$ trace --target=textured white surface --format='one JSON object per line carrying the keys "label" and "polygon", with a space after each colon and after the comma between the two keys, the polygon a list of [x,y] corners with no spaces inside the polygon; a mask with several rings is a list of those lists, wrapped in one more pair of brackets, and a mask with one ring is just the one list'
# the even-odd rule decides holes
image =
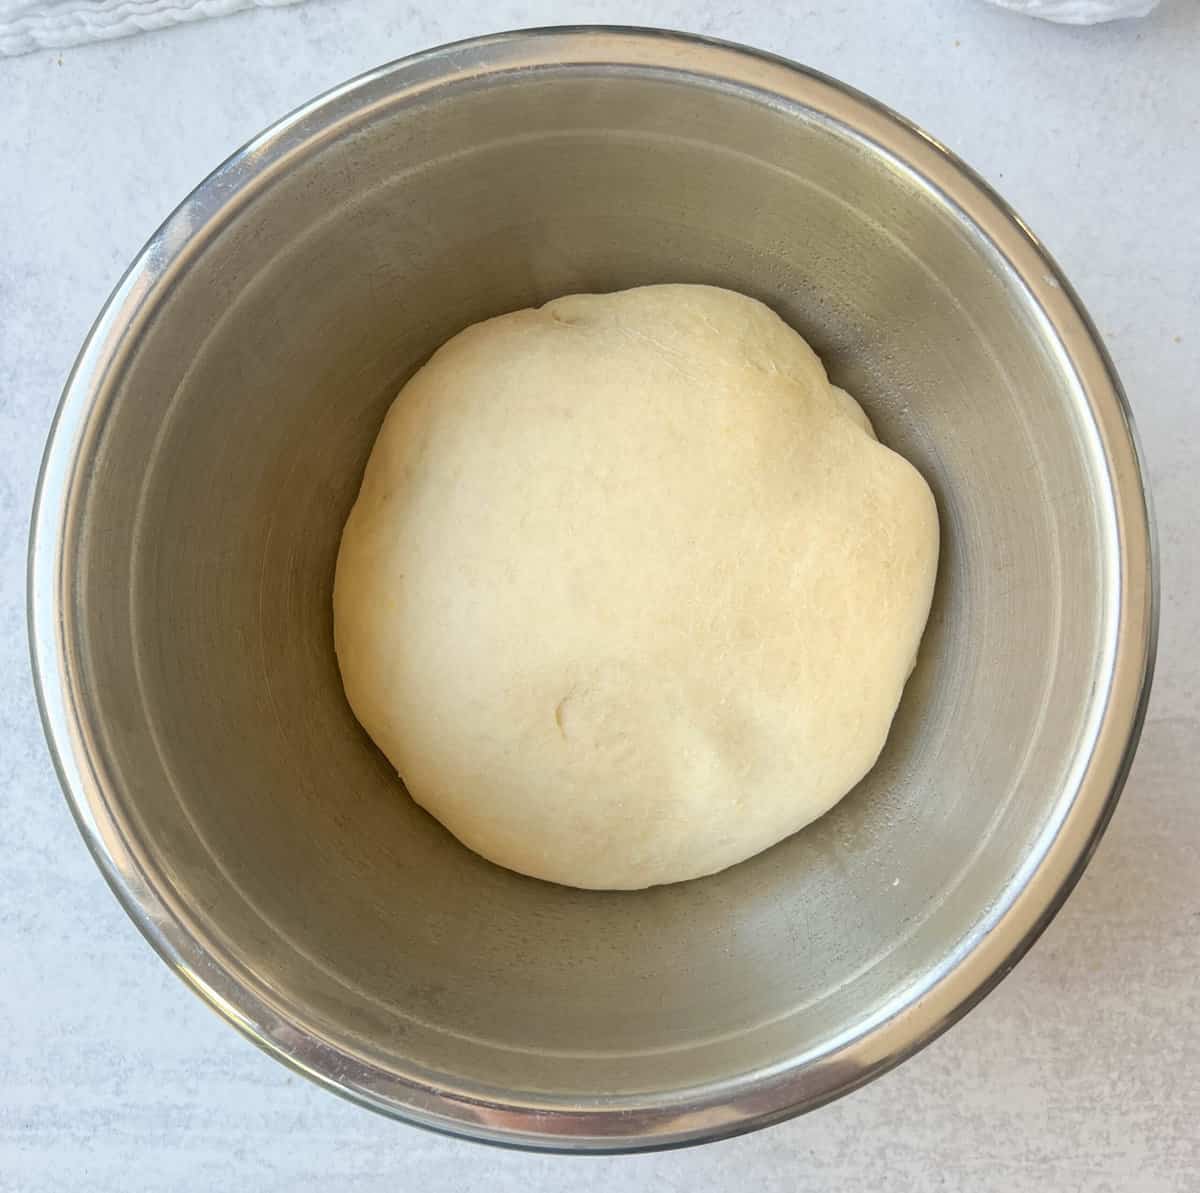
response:
{"label": "textured white surface", "polygon": [[38,459],[57,396],[82,335],[126,263],[169,208],[233,147],[309,96],[383,60],[482,30],[476,6],[461,0],[406,6],[379,0],[318,0],[105,44],[0,61],[0,841],[0,1189],[7,1193],[343,1189],[424,1193],[691,1190],[1037,1193],[1193,1193],[1200,1185],[1200,549],[1195,516],[1200,498],[1200,5],[1168,0],[1147,20],[1078,29],[1033,22],[982,4],[909,0],[743,6],[740,0],[499,0],[487,13],[491,28],[590,20],[658,23],[751,42],[832,73],[892,104],[949,144],[998,186],[1061,260],[1103,330],[1134,404],[1154,483],[1163,567],[1162,633],[1157,681],[1140,752],[1116,818],[1078,890],[1028,958],[975,1012],[922,1054],[873,1085],[807,1118],[737,1141],[659,1156],[595,1159],[524,1156],[441,1139],[367,1114],[291,1075],[238,1037],[167,972],[116,905],[78,838],[45,755],[28,677],[23,601],[25,530]]}
{"label": "textured white surface", "polygon": [[0,55],[24,54],[38,49],[59,48],[122,37],[170,26],[182,22],[226,15],[254,5],[276,6],[294,3],[298,0],[0,0]]}

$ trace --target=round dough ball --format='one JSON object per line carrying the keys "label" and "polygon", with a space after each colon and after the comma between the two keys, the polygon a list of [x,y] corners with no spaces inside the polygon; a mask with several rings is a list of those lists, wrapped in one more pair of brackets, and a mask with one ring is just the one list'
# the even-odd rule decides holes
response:
{"label": "round dough ball", "polygon": [[814,351],[764,304],[711,286],[663,285],[604,295],[576,295],[479,323],[451,339],[405,386],[386,416],[341,542],[334,596],[336,647],[347,696],[357,717],[399,772],[413,798],[477,853],[524,874],[578,887],[634,889],[707,875],[757,853],[822,815],[869,771],[884,743],[928,615],[938,553],[938,523],[932,494],[915,468],[876,440],[858,403],[830,384]]}

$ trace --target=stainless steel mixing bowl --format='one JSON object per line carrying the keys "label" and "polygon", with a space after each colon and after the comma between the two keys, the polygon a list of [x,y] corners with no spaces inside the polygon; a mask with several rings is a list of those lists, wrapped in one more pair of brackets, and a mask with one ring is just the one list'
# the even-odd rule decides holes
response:
{"label": "stainless steel mixing bowl", "polygon": [[[160,953],[216,1010],[282,1061],[362,1103],[418,1123],[485,1140],[579,1151],[664,1146],[736,1133],[827,1102],[910,1054],[969,1008],[1021,955],[1075,882],[1111,812],[1134,746],[1149,682],[1156,620],[1151,531],[1128,410],[1096,333],[1051,259],[998,198],[935,141],[863,96],[788,63],[725,45],[644,31],[585,29],[506,35],[440,49],[366,75],[295,112],[231,158],[172,214],[119,285],[81,352],[48,446],[31,544],[31,633],[47,734],[83,834],[119,898]],[[827,817],[774,849],[713,878],[634,894],[574,891],[506,873],[468,852],[410,802],[345,705],[332,648],[330,587],[338,536],[380,419],[402,380],[440,343],[470,322],[572,291],[602,291],[665,280],[717,283],[762,297],[811,340],[837,380],[864,401],[883,438],[920,466],[940,501],[944,549],[931,623],[887,749],[873,773]]]}

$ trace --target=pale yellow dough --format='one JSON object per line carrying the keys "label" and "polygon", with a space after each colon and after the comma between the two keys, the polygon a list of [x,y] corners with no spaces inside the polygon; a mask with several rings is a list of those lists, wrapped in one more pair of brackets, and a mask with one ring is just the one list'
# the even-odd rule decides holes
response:
{"label": "pale yellow dough", "polygon": [[405,386],[387,414],[341,542],[334,596],[336,647],[347,696],[357,717],[403,778],[412,796],[470,848],[512,870],[580,888],[639,888],[707,875],[761,851],[822,815],[867,773],[883,746],[928,615],[938,552],[938,522],[932,494],[914,467],[877,441],[859,404],[834,386],[804,340],[760,302],[717,288],[663,284],[607,295],[576,295],[474,325],[447,342]]}

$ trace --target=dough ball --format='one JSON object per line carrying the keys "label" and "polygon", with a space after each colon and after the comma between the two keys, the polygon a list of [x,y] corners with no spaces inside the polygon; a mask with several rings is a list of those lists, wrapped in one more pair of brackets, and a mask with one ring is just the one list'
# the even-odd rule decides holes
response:
{"label": "dough ball", "polygon": [[336,647],[347,696],[358,719],[400,773],[412,797],[477,853],[524,874],[584,888],[641,888],[717,872],[780,841],[828,810],[869,771],[884,743],[928,615],[938,552],[937,510],[927,485],[910,463],[877,442],[859,404],[831,384],[813,350],[765,305],[711,286],[661,285],[602,295],[575,295],[480,323],[454,337],[406,384],[385,418],[341,542],[334,596]]}

